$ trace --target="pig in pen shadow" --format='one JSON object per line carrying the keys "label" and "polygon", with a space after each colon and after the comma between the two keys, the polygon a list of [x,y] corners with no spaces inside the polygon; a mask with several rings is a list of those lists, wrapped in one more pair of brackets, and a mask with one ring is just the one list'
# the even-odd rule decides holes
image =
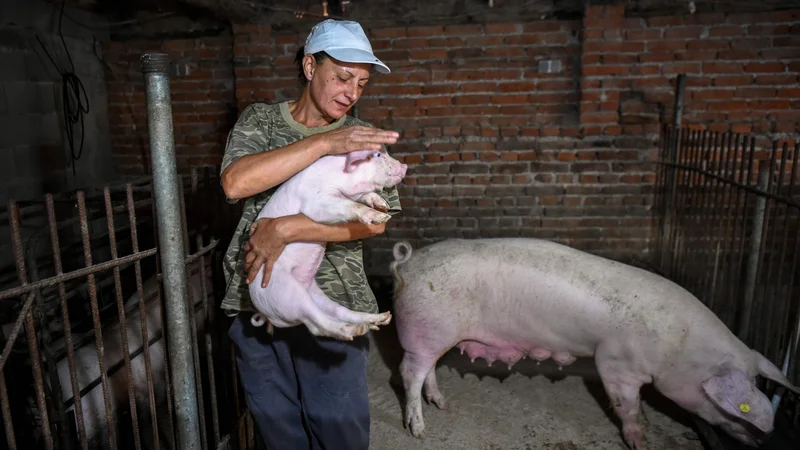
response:
{"label": "pig in pen shadow", "polygon": [[[165,342],[161,319],[163,296],[157,287],[157,255],[151,189],[146,182],[127,187],[128,206],[113,206],[102,213],[103,201],[89,195],[81,197],[84,219],[62,217],[75,212],[75,195],[54,195],[56,216],[61,220],[51,225],[61,241],[53,245],[61,257],[61,270],[55,269],[46,225],[34,224],[39,243],[27,232],[35,212],[28,206],[21,208],[23,253],[29,281],[43,280],[47,285],[35,290],[37,299],[32,306],[36,344],[29,346],[24,325],[12,344],[9,338],[24,301],[13,295],[2,304],[3,344],[11,350],[3,365],[11,420],[3,420],[0,439],[29,448],[45,448],[50,440],[56,448],[82,448],[72,384],[67,361],[65,330],[70,329],[77,388],[82,394],[80,403],[85,437],[94,439],[89,448],[108,448],[108,433],[115,433],[117,448],[133,447],[137,433],[143,448],[170,448],[177,424],[167,402],[170,398],[166,375]],[[222,435],[239,424],[239,410],[229,415],[237,404],[229,350],[225,344],[227,321],[217,320],[218,295],[225,287],[219,269],[221,256],[214,240],[225,242],[234,212],[220,199],[218,179],[199,180],[194,171],[183,199],[186,203],[184,219],[188,271],[192,274],[187,286],[195,307],[194,368],[198,383],[201,432],[207,444],[216,447]],[[108,399],[111,413],[107,414],[95,340],[95,329],[102,331],[104,350],[104,371],[107,375]],[[118,301],[124,303],[131,374],[127,374],[119,330]],[[142,347],[137,286],[142,280],[146,304],[145,323],[150,346]],[[144,359],[144,347],[150,351],[154,404],[150,403]],[[76,275],[60,283],[51,279],[59,273],[73,274],[78,270],[92,271],[93,283],[87,283],[87,275]],[[0,273],[1,286],[14,286],[16,275],[13,265]],[[113,240],[120,258],[130,258],[138,251],[139,259],[116,262],[108,246]],[[132,228],[138,229],[137,248],[133,247]],[[66,329],[61,314],[66,310],[71,321]],[[207,299],[209,322],[205,322],[204,295]],[[87,245],[93,261],[84,261]],[[31,357],[32,347],[37,349],[39,357]],[[120,199],[113,188],[109,198]],[[135,431],[131,414],[137,415]],[[125,223],[131,210],[131,225]],[[40,381],[30,374],[41,373]],[[36,372],[30,365],[38,360]],[[135,403],[131,409],[130,393]]]}

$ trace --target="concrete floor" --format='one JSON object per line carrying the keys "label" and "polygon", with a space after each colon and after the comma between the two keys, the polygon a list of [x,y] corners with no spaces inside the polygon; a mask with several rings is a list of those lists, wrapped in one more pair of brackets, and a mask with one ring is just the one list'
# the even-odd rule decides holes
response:
{"label": "concrete floor", "polygon": [[[504,365],[488,368],[485,361],[480,359],[473,363],[455,349],[440,359],[437,373],[440,390],[450,403],[449,409],[441,410],[423,401],[423,412],[426,428],[424,439],[416,439],[403,425],[403,397],[402,384],[396,369],[402,356],[394,327],[390,325],[373,334],[368,368],[372,423],[371,450],[431,449],[518,450],[544,449],[565,450],[626,450],[617,420],[597,376],[593,360],[581,360],[560,372],[552,362],[547,361],[538,366],[531,360],[523,360],[509,371]],[[650,388],[643,391],[647,438],[650,450],[670,449],[701,450],[703,446],[690,426],[689,415]]]}

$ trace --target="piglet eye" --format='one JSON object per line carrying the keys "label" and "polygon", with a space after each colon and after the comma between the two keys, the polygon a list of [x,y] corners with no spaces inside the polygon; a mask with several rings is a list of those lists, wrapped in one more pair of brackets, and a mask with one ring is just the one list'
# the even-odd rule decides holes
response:
{"label": "piglet eye", "polygon": [[382,153],[380,152],[376,152],[372,155],[375,157],[381,157],[382,155]]}

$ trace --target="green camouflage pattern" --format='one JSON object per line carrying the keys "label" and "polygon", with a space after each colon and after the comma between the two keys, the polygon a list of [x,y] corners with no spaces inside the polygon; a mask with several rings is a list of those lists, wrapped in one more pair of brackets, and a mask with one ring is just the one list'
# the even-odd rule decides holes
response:
{"label": "green camouflage pattern", "polygon": [[[308,128],[292,119],[287,102],[275,104],[256,103],[249,106],[244,110],[229,134],[221,167],[221,172],[233,162],[244,156],[283,147],[311,135],[332,130],[342,126],[358,125],[373,126],[366,122],[347,116],[325,127]],[[377,302],[368,282],[364,268],[362,242],[356,241],[329,243],[316,277],[317,284],[332,300],[355,311],[374,313],[378,312]],[[242,215],[223,260],[223,269],[227,285],[221,307],[229,317],[243,311],[255,311],[251,303],[244,268],[244,245],[248,242],[250,225],[277,188],[246,198]],[[389,206],[389,214],[394,215],[401,211],[399,197],[396,187],[379,192]],[[238,201],[229,199],[230,204]]]}

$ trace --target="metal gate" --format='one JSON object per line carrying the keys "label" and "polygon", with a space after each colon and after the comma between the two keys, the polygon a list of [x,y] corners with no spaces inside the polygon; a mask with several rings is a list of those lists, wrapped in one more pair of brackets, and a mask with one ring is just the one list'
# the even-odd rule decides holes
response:
{"label": "metal gate", "polygon": [[[798,164],[800,145],[798,139],[765,140],[756,136],[730,132],[711,132],[704,127],[681,125],[680,117],[684,83],[682,75],[678,81],[674,123],[662,127],[654,207],[654,256],[662,274],[680,284],[698,297],[747,345],[762,353],[780,368],[795,385],[800,384],[800,229],[800,170]],[[778,426],[800,427],[800,401],[797,396],[762,380],[760,387],[772,397]]]}
{"label": "metal gate", "polygon": [[92,448],[179,449],[253,448],[253,425],[240,393],[232,345],[226,333],[230,321],[218,310],[225,284],[220,262],[239,215],[238,206],[227,204],[221,191],[218,167],[192,168],[191,173],[178,176],[175,167],[166,55],[143,55],[143,66],[148,92],[148,115],[154,176],[91,190],[46,195],[42,201],[10,202],[0,216],[3,237],[0,246],[0,307],[2,354],[0,358],[0,401],[3,425],[0,438],[11,449],[88,449]]}

